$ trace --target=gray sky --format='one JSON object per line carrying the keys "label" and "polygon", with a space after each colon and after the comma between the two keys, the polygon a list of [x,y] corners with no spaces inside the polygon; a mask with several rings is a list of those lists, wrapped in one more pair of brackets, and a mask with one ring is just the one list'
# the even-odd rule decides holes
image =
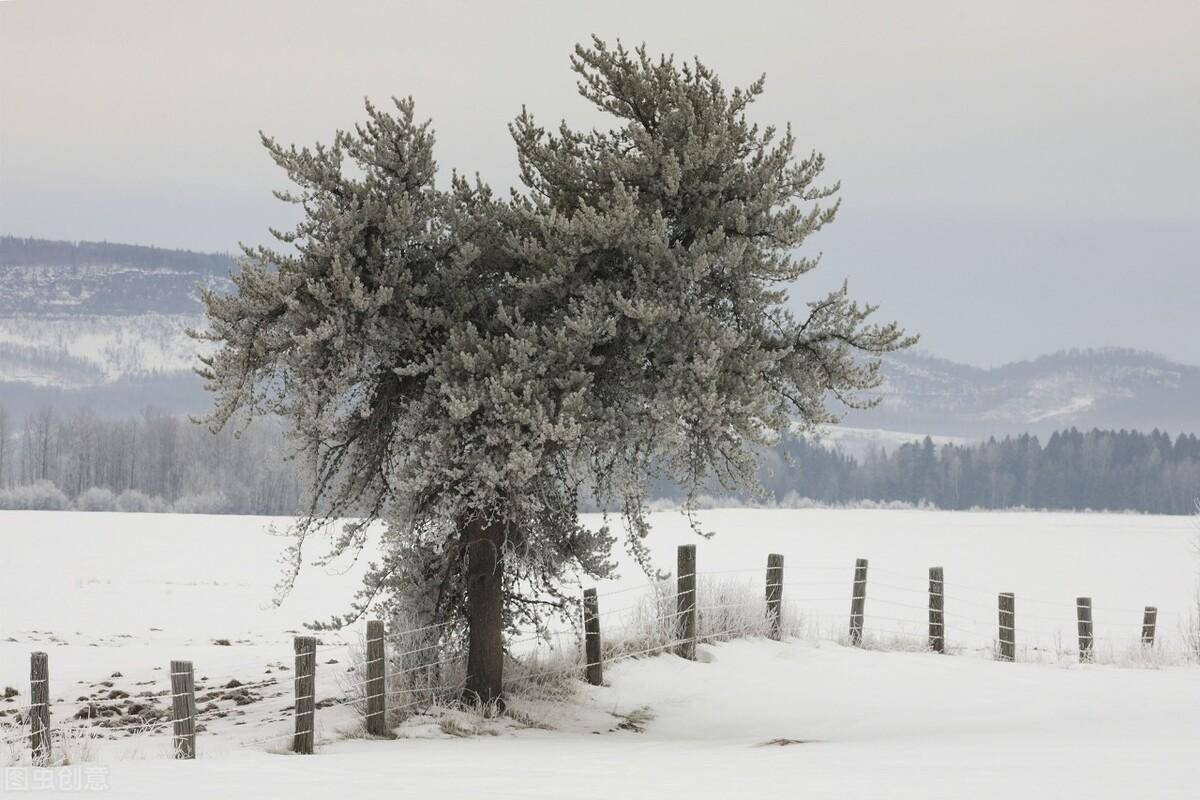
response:
{"label": "gray sky", "polygon": [[767,92],[754,114],[760,122],[792,122],[802,148],[824,151],[831,176],[843,180],[843,214],[813,245],[826,253],[823,267],[793,290],[796,300],[809,299],[848,276],[856,293],[922,333],[925,351],[986,366],[1072,346],[1130,345],[1200,364],[1200,2],[921,3],[709,2],[298,2],[9,0],[0,4],[0,233],[221,250],[265,239],[268,225],[287,226],[293,212],[269,195],[284,182],[256,141],[259,127],[285,141],[309,144],[361,119],[361,99],[411,94],[438,130],[441,168],[478,171],[498,189],[514,182],[517,164],[504,125],[526,103],[545,123],[598,121],[575,91],[566,61],[572,45],[593,33],[705,60],[733,85],[767,72]]}

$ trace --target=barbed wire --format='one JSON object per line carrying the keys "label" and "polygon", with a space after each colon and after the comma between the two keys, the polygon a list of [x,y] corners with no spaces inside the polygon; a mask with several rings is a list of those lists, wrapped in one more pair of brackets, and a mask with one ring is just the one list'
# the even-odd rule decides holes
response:
{"label": "barbed wire", "polygon": [[[979,642],[970,648],[981,650],[997,647],[1003,634],[1011,634],[1016,651],[1077,655],[1082,651],[1055,643],[1077,623],[1080,609],[1092,612],[1091,654],[1096,658],[1104,648],[1114,660],[1114,646],[1123,639],[1114,631],[1126,627],[1123,620],[1135,616],[1143,622],[1146,609],[1059,598],[1055,599],[1016,594],[1015,604],[1063,610],[1063,614],[1013,609],[1012,623],[956,612],[955,605],[994,611],[996,593],[980,587],[942,579],[940,593],[930,591],[930,587],[887,580],[867,580],[865,596],[845,595],[792,597],[787,591],[775,601],[792,609],[806,605],[862,600],[870,607],[899,608],[928,613],[930,606],[887,597],[888,592],[941,598],[940,620],[911,619],[864,610],[858,632],[864,635],[927,642],[930,636],[913,628],[939,631],[947,650],[963,650],[963,642]],[[633,628],[678,620],[687,609],[671,608],[683,596],[695,597],[693,608],[697,616],[741,609],[768,610],[768,598],[722,603],[722,586],[705,585],[703,578],[767,573],[768,566],[749,567],[699,571],[597,593],[596,598],[620,596],[641,590],[648,595],[632,605],[598,611],[597,617],[628,615]],[[298,702],[314,700],[314,708],[304,713],[315,718],[317,710],[408,696],[461,690],[461,685],[415,686],[361,694],[356,691],[382,680],[378,675],[341,685],[341,694],[318,701],[316,692],[297,698],[280,695],[254,703],[254,710],[234,716],[228,708],[193,710],[188,716],[139,726],[135,729],[111,728],[132,735],[156,732],[179,724],[196,723],[230,731],[249,731],[286,722]],[[247,668],[290,670],[285,659],[257,659],[223,663],[220,675],[202,671],[162,673],[147,683],[152,686],[185,675],[193,675],[197,692],[212,692],[218,689],[260,691],[269,687],[285,688],[288,676],[280,675],[245,681],[239,680]],[[1154,658],[1200,659],[1200,642],[1191,643],[1192,631],[1180,631],[1183,645],[1163,643],[1169,636],[1163,619],[1183,619],[1186,612],[1155,607],[1155,642],[1138,641],[1141,627],[1130,620],[1128,642],[1140,644],[1140,651],[1131,646],[1127,658],[1135,661],[1139,652]],[[850,564],[789,566],[784,574],[846,572],[846,580],[785,580],[763,584],[767,593],[773,590],[835,586],[857,589]],[[556,646],[562,636],[571,636],[576,647],[587,636],[577,624],[569,628],[545,631],[506,642],[507,648],[538,642]],[[600,663],[611,663],[670,650],[694,640],[680,637],[635,650],[615,652]],[[369,668],[381,660],[391,662],[446,647],[439,641],[353,663],[350,672]],[[103,696],[66,703],[57,700],[0,707],[19,716],[43,707],[78,703],[84,706],[108,702]],[[505,683],[513,685],[554,675],[580,672],[593,664],[572,662],[569,666],[521,675]],[[408,636],[440,630],[462,621],[451,620],[385,633],[381,640],[394,642]],[[699,633],[694,641],[714,640],[762,628],[757,618],[713,633]],[[457,662],[461,653],[387,672],[389,678]],[[314,647],[313,654],[341,651],[362,646],[345,640],[340,632],[335,636],[343,640]],[[0,743],[25,740],[32,734],[7,725],[0,728]],[[151,698],[195,697],[195,693],[169,690],[150,694]],[[868,573],[912,578],[911,573],[873,566]],[[392,713],[422,704],[418,701],[372,713]],[[302,730],[255,741],[259,742],[313,733]],[[678,582],[694,578],[697,585],[678,591]],[[238,686],[212,686],[225,679],[238,680]],[[1030,620],[1055,626],[1057,631],[1029,624]],[[206,702],[222,702],[227,698],[215,697]],[[718,602],[700,603],[705,596]],[[48,677],[30,681],[47,683]]]}

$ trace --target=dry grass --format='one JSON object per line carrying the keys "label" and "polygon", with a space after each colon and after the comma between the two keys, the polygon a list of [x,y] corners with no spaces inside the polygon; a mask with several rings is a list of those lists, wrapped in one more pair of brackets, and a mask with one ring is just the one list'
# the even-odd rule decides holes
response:
{"label": "dry grass", "polygon": [[26,729],[7,718],[0,719],[0,768],[19,765],[28,759],[28,740],[25,735]]}
{"label": "dry grass", "polygon": [[[625,600],[626,605],[607,611],[601,607],[602,659],[606,665],[623,659],[650,657],[673,651],[679,644],[676,586],[673,578],[652,584],[644,593]],[[577,629],[550,636],[509,664],[507,672],[506,690],[512,698],[523,701],[540,702],[570,700],[581,690],[585,665],[582,631]],[[697,582],[697,640],[709,644],[740,638],[768,637],[773,628],[767,613],[764,589],[760,581],[701,575]],[[814,632],[808,619],[785,602],[780,623],[782,637],[812,639]]]}
{"label": "dry grass", "polygon": [[92,725],[69,722],[57,724],[53,729],[51,749],[53,766],[67,766],[94,761],[97,756],[97,744],[101,738],[99,730]]}
{"label": "dry grass", "polygon": [[[387,631],[402,631],[396,634],[389,634],[386,643],[386,675],[385,686],[388,716],[387,727],[391,730],[409,717],[431,708],[454,705],[458,700],[465,677],[465,666],[454,645],[446,641],[440,628],[426,628],[412,617],[396,617],[389,621]],[[346,696],[353,698],[351,705],[363,724],[361,730],[348,731],[349,735],[364,735],[367,710],[367,673],[365,636],[349,650],[353,670],[344,674],[343,687]]]}
{"label": "dry grass", "polygon": [[[102,738],[100,730],[90,725],[69,721],[54,725],[51,729],[50,762],[44,766],[61,767],[95,761],[97,757],[97,744]],[[13,721],[0,719],[0,767],[31,765],[30,741],[28,727],[19,720]]]}

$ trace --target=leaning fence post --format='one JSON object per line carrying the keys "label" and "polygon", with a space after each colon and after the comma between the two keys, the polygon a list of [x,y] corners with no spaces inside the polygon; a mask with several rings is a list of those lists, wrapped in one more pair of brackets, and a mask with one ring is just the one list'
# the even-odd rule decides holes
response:
{"label": "leaning fence post", "polygon": [[370,619],[367,623],[366,640],[366,662],[367,669],[366,692],[366,731],[368,735],[383,737],[387,735],[386,692],[386,663],[384,622]]}
{"label": "leaning fence post", "polygon": [[933,652],[945,654],[944,597],[943,567],[929,567],[928,631],[928,647]]}
{"label": "leaning fence post", "polygon": [[1154,606],[1146,606],[1144,612],[1141,639],[1143,646],[1149,647],[1154,645],[1156,626],[1157,608]]}
{"label": "leaning fence post", "polygon": [[583,606],[585,641],[585,676],[588,683],[594,686],[600,686],[603,680],[601,646],[601,637],[597,589],[591,588],[583,591]]}
{"label": "leaning fence post", "polygon": [[1011,593],[1000,593],[998,599],[999,621],[999,651],[998,656],[1000,661],[1015,661],[1015,595]]}
{"label": "leaning fence post", "polygon": [[46,652],[31,652],[30,669],[30,710],[32,764],[37,765],[46,765],[50,762],[51,750],[50,715],[48,677],[48,657]]}
{"label": "leaning fence post", "polygon": [[696,652],[697,620],[696,597],[696,545],[679,545],[677,552],[677,612],[678,616],[677,637],[679,642],[676,652],[681,657],[694,660]]}
{"label": "leaning fence post", "polygon": [[196,729],[196,712],[193,665],[191,661],[171,660],[170,665],[170,678],[172,697],[173,742],[175,758],[182,759],[194,759],[196,755],[195,733]]}
{"label": "leaning fence post", "polygon": [[777,641],[781,639],[782,633],[782,605],[784,570],[784,558],[782,554],[769,554],[767,560],[766,583],[766,606],[770,638]]}
{"label": "leaning fence post", "polygon": [[868,563],[867,559],[856,559],[850,619],[849,640],[850,646],[860,646],[863,638],[863,624],[865,605]]}
{"label": "leaning fence post", "polygon": [[313,750],[315,723],[315,700],[316,638],[311,636],[296,636],[294,640],[295,660],[294,686],[295,698],[295,729],[293,745],[294,752],[302,754],[311,754]]}
{"label": "leaning fence post", "polygon": [[1077,597],[1077,619],[1079,650],[1079,659],[1081,663],[1090,663],[1094,657],[1093,642],[1093,630],[1092,601],[1090,597]]}

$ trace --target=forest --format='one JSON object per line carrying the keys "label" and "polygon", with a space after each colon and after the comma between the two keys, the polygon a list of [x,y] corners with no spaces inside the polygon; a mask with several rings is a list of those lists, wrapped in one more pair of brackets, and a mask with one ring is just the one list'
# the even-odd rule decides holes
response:
{"label": "forest", "polygon": [[66,267],[78,267],[101,264],[220,275],[227,275],[234,265],[231,257],[226,254],[215,254],[117,243],[84,241],[57,241],[4,235],[0,237],[0,267],[24,265]]}
{"label": "forest", "polygon": [[874,451],[859,461],[803,438],[789,438],[766,456],[760,478],[776,502],[784,502],[789,494],[832,505],[865,501],[925,504],[944,509],[1130,510],[1166,514],[1194,513],[1200,490],[1200,442],[1194,434],[1170,435],[1161,431],[1093,430],[1082,432],[1074,428],[1054,433],[1044,442],[1029,434],[966,444],[937,445],[929,438],[900,446],[888,452]]}
{"label": "forest", "polygon": [[169,511],[187,513],[292,514],[300,507],[304,475],[290,455],[282,426],[270,420],[260,420],[240,429],[231,426],[217,435],[187,418],[153,410],[127,419],[112,419],[84,410],[67,415],[46,405],[17,420],[0,405],[0,508],[147,511]]}
{"label": "forest", "polygon": [[[1036,436],[1022,435],[966,444],[936,445],[930,438],[854,458],[810,438],[792,436],[760,454],[762,466],[759,475],[766,497],[745,492],[730,496],[714,490],[708,502],[849,505],[867,503],[926,505],[946,509],[1125,510],[1167,514],[1191,514],[1200,493],[1200,440],[1194,434],[1072,429],[1054,433],[1043,443]],[[282,423],[268,419],[216,434],[186,418],[153,410],[125,419],[110,419],[85,410],[67,414],[46,406],[18,419],[0,405],[0,509],[26,508],[284,515],[297,512],[304,498],[303,467],[293,459]],[[659,500],[682,500],[678,489],[660,484],[652,494]]]}

